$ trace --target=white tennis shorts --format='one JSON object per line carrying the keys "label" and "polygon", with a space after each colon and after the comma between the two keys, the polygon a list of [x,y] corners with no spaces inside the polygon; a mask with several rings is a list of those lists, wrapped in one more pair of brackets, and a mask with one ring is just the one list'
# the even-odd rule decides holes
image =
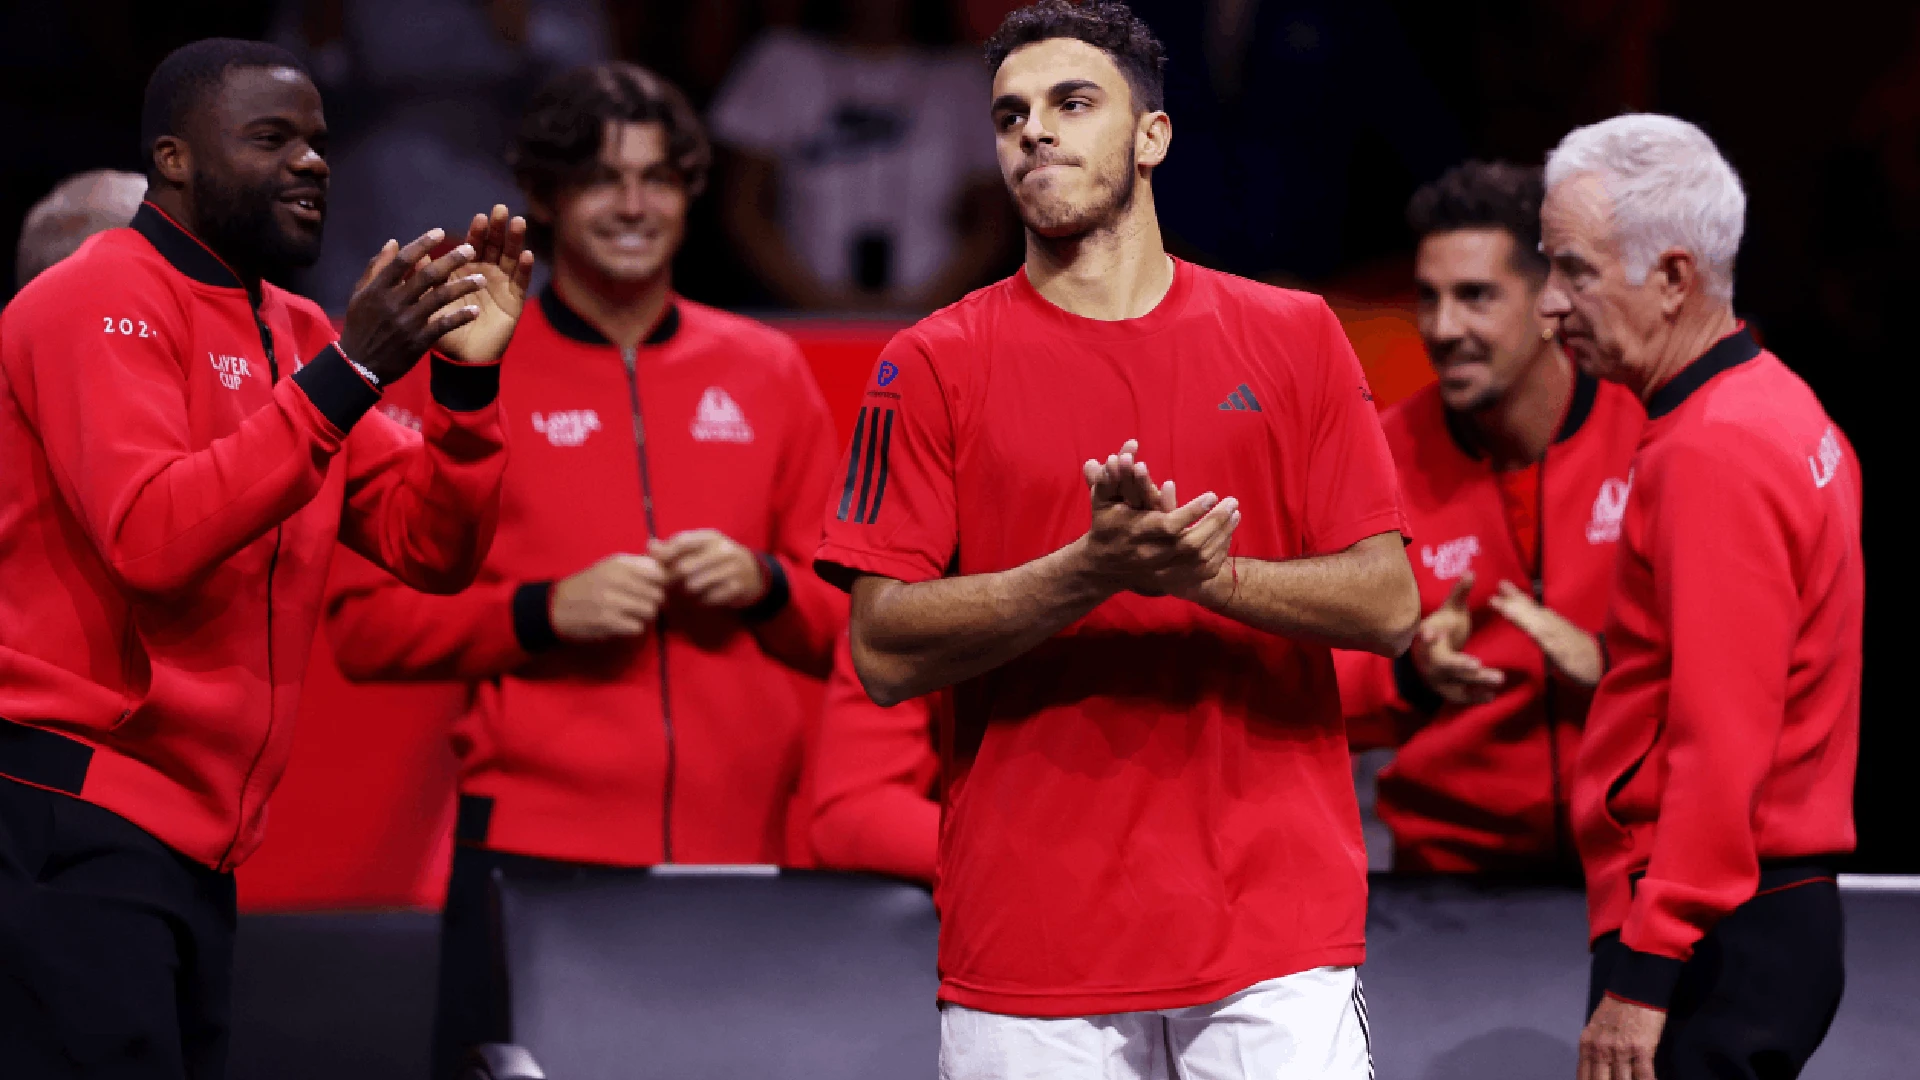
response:
{"label": "white tennis shorts", "polygon": [[1328,966],[1266,981],[1216,1002],[1184,1008],[1066,1018],[1026,1018],[987,1013],[946,1003],[941,1008],[940,1080],[1372,1080],[1373,1075],[1366,1006],[1355,968]]}

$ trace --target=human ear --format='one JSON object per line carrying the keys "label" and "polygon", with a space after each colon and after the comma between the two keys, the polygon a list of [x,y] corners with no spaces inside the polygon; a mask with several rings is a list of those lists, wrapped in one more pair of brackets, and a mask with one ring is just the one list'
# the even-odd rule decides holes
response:
{"label": "human ear", "polygon": [[1700,290],[1699,268],[1692,254],[1682,249],[1669,249],[1657,257],[1652,275],[1658,290],[1663,314],[1671,318],[1678,312],[1688,298]]}
{"label": "human ear", "polygon": [[1142,114],[1136,124],[1136,161],[1138,165],[1150,168],[1156,167],[1165,160],[1171,143],[1171,123],[1167,113],[1160,111],[1150,111]]}
{"label": "human ear", "polygon": [[172,134],[157,138],[151,150],[151,160],[154,168],[162,179],[175,186],[185,186],[192,174],[191,151],[185,140]]}

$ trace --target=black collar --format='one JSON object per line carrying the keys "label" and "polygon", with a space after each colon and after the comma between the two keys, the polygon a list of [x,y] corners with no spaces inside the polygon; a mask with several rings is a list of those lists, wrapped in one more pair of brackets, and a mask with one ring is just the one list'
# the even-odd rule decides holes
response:
{"label": "black collar", "polygon": [[[1555,445],[1565,442],[1580,430],[1592,412],[1597,397],[1598,381],[1576,367],[1573,392],[1564,417],[1551,442]],[[1446,428],[1456,444],[1469,457],[1477,461],[1485,456],[1484,449],[1478,445],[1472,428],[1461,415],[1443,407],[1442,411]]]}
{"label": "black collar", "polygon": [[143,201],[130,223],[176,270],[195,281],[212,286],[240,289],[246,287],[239,275],[200,240],[151,202]]}
{"label": "black collar", "polygon": [[1650,420],[1658,419],[1673,412],[1690,396],[1717,375],[1759,356],[1761,350],[1748,328],[1743,326],[1732,334],[1722,339],[1656,391],[1647,401],[1647,415]]}
{"label": "black collar", "polygon": [[[550,282],[540,293],[538,298],[543,315],[554,329],[564,337],[584,344],[610,346],[611,341],[564,302]],[[642,345],[653,346],[664,344],[676,334],[680,326],[681,317],[676,304],[670,298],[664,312],[654,328],[643,340]]]}

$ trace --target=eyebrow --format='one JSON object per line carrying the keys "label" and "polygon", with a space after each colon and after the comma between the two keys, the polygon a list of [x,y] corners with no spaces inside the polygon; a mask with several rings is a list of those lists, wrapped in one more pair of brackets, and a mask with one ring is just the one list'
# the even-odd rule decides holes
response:
{"label": "eyebrow", "polygon": [[[1087,79],[1069,79],[1054,84],[1048,91],[1048,97],[1053,100],[1058,100],[1080,91],[1086,90],[1105,91],[1097,82]],[[990,107],[990,111],[996,113],[1003,111],[1025,108],[1029,102],[1023,95],[1008,93],[996,98]]]}

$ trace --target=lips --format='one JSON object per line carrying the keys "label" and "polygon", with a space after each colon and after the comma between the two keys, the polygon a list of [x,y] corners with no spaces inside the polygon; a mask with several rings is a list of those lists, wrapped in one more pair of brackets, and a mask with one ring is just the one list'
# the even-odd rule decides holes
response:
{"label": "lips", "polygon": [[287,206],[295,218],[303,223],[319,225],[324,219],[326,199],[325,193],[317,189],[299,189],[282,193],[278,201]]}

